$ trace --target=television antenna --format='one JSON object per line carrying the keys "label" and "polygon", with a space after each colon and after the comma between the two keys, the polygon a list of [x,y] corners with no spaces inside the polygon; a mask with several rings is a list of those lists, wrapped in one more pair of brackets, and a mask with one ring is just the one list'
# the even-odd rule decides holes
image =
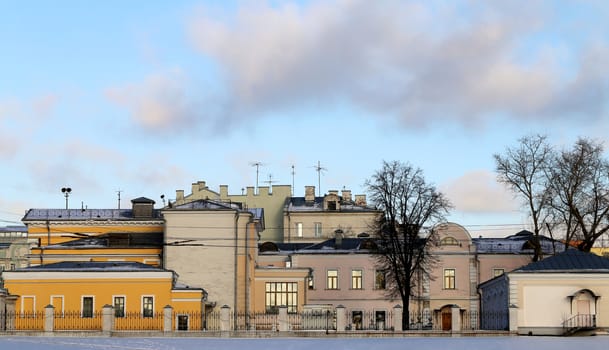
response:
{"label": "television antenna", "polygon": [[317,171],[318,175],[318,196],[321,197],[321,184],[320,186],[321,180],[320,182],[321,177],[321,173],[327,171],[327,168],[321,166],[321,164],[319,160],[317,164],[317,165],[312,167]]}
{"label": "television antenna", "polygon": [[268,174],[268,180],[263,181],[268,184],[270,189],[270,192],[272,192],[272,184],[278,182],[278,180],[273,180],[273,176],[272,174]]}
{"label": "television antenna", "polygon": [[121,196],[121,192],[122,194],[123,190],[120,190],[120,188],[116,191],[118,198],[118,208],[120,211]]}
{"label": "television antenna", "polygon": [[294,183],[295,177],[295,167],[293,164],[291,167],[292,184],[291,195],[294,196],[294,191],[295,181]]}
{"label": "television antenna", "polygon": [[253,161],[249,163],[250,165],[251,166],[256,168],[256,181],[255,194],[258,194],[259,176],[259,169],[260,167],[265,165],[264,163],[257,161]]}

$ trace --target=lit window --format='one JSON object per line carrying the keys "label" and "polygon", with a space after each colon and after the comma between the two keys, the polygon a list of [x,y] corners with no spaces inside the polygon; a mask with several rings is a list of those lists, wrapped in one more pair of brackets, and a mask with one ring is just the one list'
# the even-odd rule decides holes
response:
{"label": "lit window", "polygon": [[352,270],[351,275],[352,280],[351,287],[353,289],[362,289],[362,274],[363,274],[362,270],[358,270],[360,269],[356,270]]}
{"label": "lit window", "polygon": [[504,274],[504,269],[500,268],[494,268],[493,271],[493,277],[497,277],[503,274]]}
{"label": "lit window", "polygon": [[444,269],[444,289],[455,289],[455,269]]}
{"label": "lit window", "polygon": [[302,237],[303,235],[303,226],[302,222],[299,222],[295,224],[296,236],[298,237]]}
{"label": "lit window", "polygon": [[338,289],[338,271],[336,270],[328,270],[327,273],[327,289]]}
{"label": "lit window", "polygon": [[314,288],[314,276],[312,275],[311,274],[308,278],[308,288],[309,290],[313,290]]}
{"label": "lit window", "polygon": [[458,246],[459,244],[459,242],[453,237],[446,237],[441,240],[440,245],[445,246]]}
{"label": "lit window", "polygon": [[154,298],[151,296],[146,296],[142,298],[142,316],[145,317],[153,317],[154,309]]}
{"label": "lit window", "polygon": [[278,313],[278,308],[281,306],[286,306],[288,313],[296,313],[297,311],[298,296],[297,292],[298,288],[296,282],[267,282],[265,290],[265,304],[266,312],[272,314]]}

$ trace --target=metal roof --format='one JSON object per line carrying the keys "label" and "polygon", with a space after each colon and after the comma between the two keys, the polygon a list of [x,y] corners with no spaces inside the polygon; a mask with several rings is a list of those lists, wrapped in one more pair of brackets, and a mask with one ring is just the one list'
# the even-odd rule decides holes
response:
{"label": "metal roof", "polygon": [[173,272],[168,270],[137,262],[126,262],[122,261],[112,262],[108,261],[102,262],[94,262],[88,261],[78,262],[65,261],[60,262],[17,269],[13,272],[44,271],[61,271],[65,272],[84,271],[110,271],[114,272],[119,271],[145,271],[168,272]]}
{"label": "metal roof", "polygon": [[558,271],[579,272],[593,271],[602,272],[599,270],[605,270],[605,272],[609,272],[609,258],[601,257],[592,253],[583,252],[575,249],[568,249],[568,250],[553,256],[544,259],[540,261],[534,262],[515,270],[514,272],[554,272]]}

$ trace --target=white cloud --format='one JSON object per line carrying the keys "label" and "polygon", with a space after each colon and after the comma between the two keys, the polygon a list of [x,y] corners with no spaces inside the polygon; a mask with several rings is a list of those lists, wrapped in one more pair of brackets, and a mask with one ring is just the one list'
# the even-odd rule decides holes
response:
{"label": "white cloud", "polygon": [[453,205],[455,210],[460,212],[477,213],[512,213],[520,208],[517,201],[510,192],[498,183],[497,183],[495,174],[484,170],[479,170],[466,173],[462,176],[441,186],[441,190],[445,193]]}
{"label": "white cloud", "polygon": [[[451,118],[470,124],[497,113],[507,114],[519,119],[568,117],[574,113],[605,117],[605,101],[609,73],[606,69],[609,57],[601,48],[607,48],[606,42],[591,55],[573,48],[568,54],[580,60],[575,68],[575,78],[563,80],[565,68],[548,52],[548,45],[541,39],[531,38],[540,32],[551,31],[553,25],[545,15],[547,9],[537,3],[529,4],[525,14],[518,5],[498,3],[479,5],[466,2],[462,5],[391,1],[371,6],[369,1],[341,0],[328,2],[315,1],[300,5],[290,3],[274,6],[257,3],[239,7],[236,16],[218,21],[218,16],[204,9],[189,22],[189,33],[194,46],[203,54],[215,60],[223,69],[229,91],[229,119],[243,119],[284,108],[321,103],[327,106],[345,101],[351,102],[375,115],[392,115],[407,125],[422,125]],[[521,48],[531,44],[527,51]]]}

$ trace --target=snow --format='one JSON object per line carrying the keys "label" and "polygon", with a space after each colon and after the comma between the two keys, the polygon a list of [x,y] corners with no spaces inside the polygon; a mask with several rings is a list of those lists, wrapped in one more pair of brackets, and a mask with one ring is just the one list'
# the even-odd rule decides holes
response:
{"label": "snow", "polygon": [[293,350],[330,349],[368,350],[373,349],[394,350],[414,349],[421,350],[434,349],[473,350],[477,349],[510,350],[514,349],[525,350],[529,349],[540,350],[565,350],[577,348],[585,348],[586,350],[607,349],[609,342],[609,336],[559,338],[555,337],[471,337],[441,338],[437,337],[387,338],[205,338],[168,337],[158,338],[114,338],[92,337],[81,338],[75,337],[39,337],[1,336],[0,341],[0,349],[13,349],[24,350],[43,349],[47,350],[102,349],[133,350],[192,350],[196,349],[259,350],[268,349]]}

